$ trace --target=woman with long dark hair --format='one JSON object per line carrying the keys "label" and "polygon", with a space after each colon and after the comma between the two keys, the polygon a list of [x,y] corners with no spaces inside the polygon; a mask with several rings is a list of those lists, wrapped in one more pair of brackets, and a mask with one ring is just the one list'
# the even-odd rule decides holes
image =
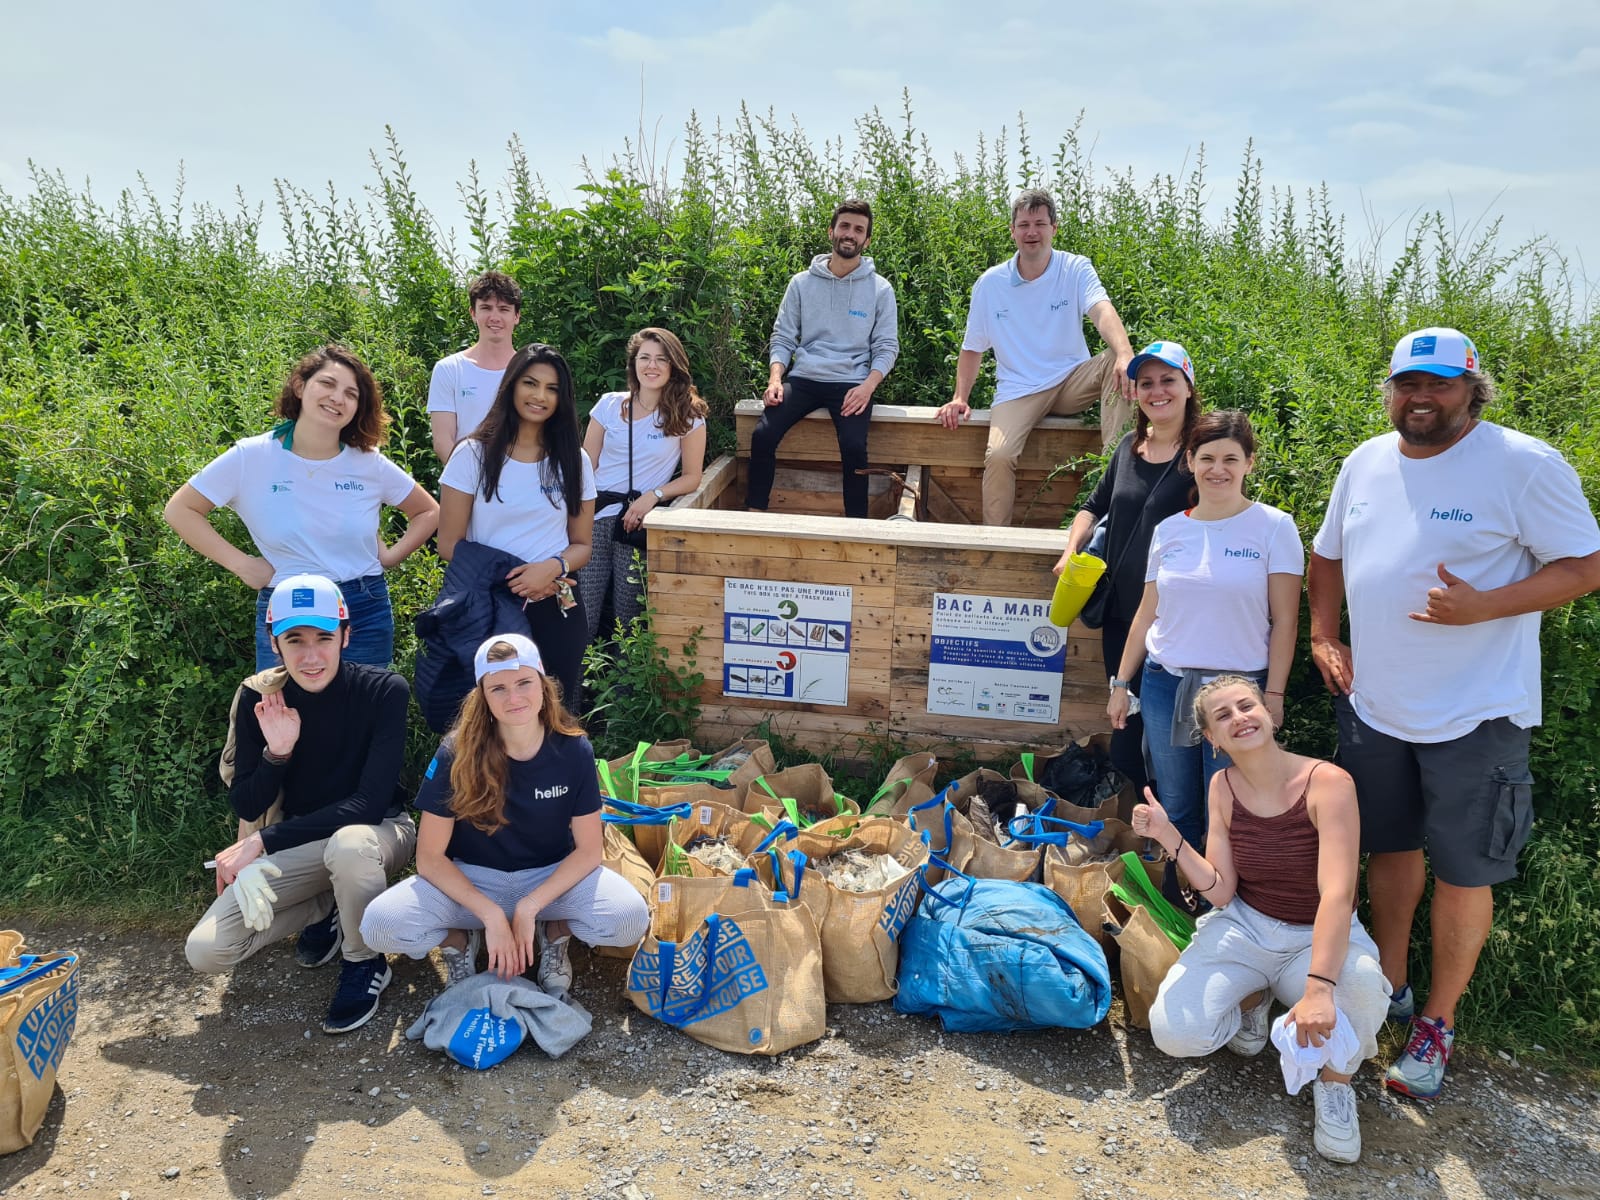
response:
{"label": "woman with long dark hair", "polygon": [[[294,574],[320,575],[336,582],[346,601],[351,636],[342,659],[385,668],[393,658],[393,617],[384,571],[397,565],[431,537],[438,523],[438,505],[405,471],[380,453],[389,423],[380,387],[365,363],[345,347],[330,344],[306,354],[287,376],[274,407],[280,422],[269,432],[245,438],[201,469],[169,498],[162,515],[185,543],[259,592],[254,638],[257,671],[280,664],[265,623],[272,587]],[[208,514],[219,505],[235,510],[259,552],[251,556],[233,545],[209,523]],[[405,533],[391,545],[380,540],[380,518],[383,505],[395,506],[409,518]]]}
{"label": "woman with long dark hair", "polygon": [[505,585],[519,598],[532,637],[567,701],[577,702],[586,637],[581,603],[571,592],[574,574],[590,560],[595,490],[592,464],[580,445],[574,387],[568,363],[554,347],[535,342],[521,349],[508,365],[490,412],[475,432],[458,444],[442,474],[438,552],[449,561],[462,538],[516,556],[522,563],[505,574]]}
{"label": "woman with long dark hair", "polygon": [[1249,499],[1243,486],[1255,463],[1255,437],[1247,415],[1238,411],[1217,411],[1200,416],[1190,433],[1184,458],[1194,484],[1193,506],[1162,521],[1153,532],[1147,557],[1144,592],[1113,680],[1107,712],[1113,728],[1125,728],[1130,708],[1128,681],[1141,667],[1145,739],[1158,796],[1175,825],[1192,845],[1203,846],[1206,829],[1205,797],[1213,775],[1227,765],[1226,753],[1202,739],[1192,720],[1192,701],[1197,688],[1219,674],[1234,673],[1264,685],[1266,704],[1275,725],[1282,725],[1284,690],[1294,652],[1305,552],[1293,519],[1283,511]]}
{"label": "woman with long dark hair", "polygon": [[[1105,669],[1113,679],[1143,593],[1144,570],[1150,538],[1158,523],[1186,507],[1190,480],[1182,448],[1201,410],[1192,361],[1180,343],[1159,340],[1146,347],[1129,363],[1128,374],[1134,383],[1137,412],[1134,429],[1120,440],[1100,481],[1070,525],[1066,549],[1053,570],[1060,575],[1073,555],[1088,548],[1100,522],[1104,521],[1103,537],[1096,539],[1096,552],[1108,563],[1108,591],[1098,613]],[[1139,787],[1146,781],[1140,717],[1135,713],[1111,736],[1112,763]],[[1138,695],[1138,680],[1129,683]]]}
{"label": "woman with long dark hair", "polygon": [[422,814],[417,840],[417,872],[369,903],[361,927],[363,937],[379,951],[420,957],[441,946],[449,984],[473,975],[480,943],[488,945],[487,969],[509,980],[537,964],[535,981],[550,994],[567,993],[573,979],[567,948],[571,935],[590,945],[630,946],[642,939],[649,920],[646,904],[631,884],[602,865],[601,801],[592,747],[545,672],[537,646],[519,633],[488,638],[475,655],[476,683],[426,771],[416,802]]}
{"label": "woman with long dark hair", "polygon": [[634,571],[637,536],[645,516],[659,504],[694,491],[700,485],[705,457],[707,405],[695,388],[686,352],[679,338],[668,330],[649,326],[632,335],[626,347],[628,391],[606,393],[594,404],[583,446],[594,465],[598,498],[591,559],[577,574],[591,641],[595,637],[608,592],[618,625],[624,628],[639,614],[642,579]]}

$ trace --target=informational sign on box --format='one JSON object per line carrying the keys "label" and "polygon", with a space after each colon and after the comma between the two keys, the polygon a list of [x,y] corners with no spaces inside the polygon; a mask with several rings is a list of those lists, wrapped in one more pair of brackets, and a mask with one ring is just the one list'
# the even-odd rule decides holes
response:
{"label": "informational sign on box", "polygon": [[927,708],[929,713],[1048,724],[1058,723],[1066,646],[1064,632],[1049,622],[1049,600],[996,596],[935,593],[932,613]]}
{"label": "informational sign on box", "polygon": [[851,587],[791,582],[729,578],[724,581],[723,695],[733,698],[846,706],[852,638],[851,614],[853,595]]}

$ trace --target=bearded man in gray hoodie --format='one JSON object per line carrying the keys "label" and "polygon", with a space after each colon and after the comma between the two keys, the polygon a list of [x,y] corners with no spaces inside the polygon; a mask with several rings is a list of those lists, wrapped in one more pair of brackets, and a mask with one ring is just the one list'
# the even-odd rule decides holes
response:
{"label": "bearded man in gray hoodie", "polygon": [[868,465],[867,444],[872,396],[898,357],[897,310],[893,287],[875,272],[873,260],[863,255],[870,242],[873,213],[865,200],[847,200],[835,207],[828,230],[832,253],[816,255],[808,270],[792,276],[781,303],[770,342],[769,383],[763,397],[767,408],[752,435],[745,507],[764,512],[769,504],[777,448],[790,427],[816,409],[826,407],[833,421],[840,449],[844,514],[850,518],[868,516],[868,479],[857,472]]}

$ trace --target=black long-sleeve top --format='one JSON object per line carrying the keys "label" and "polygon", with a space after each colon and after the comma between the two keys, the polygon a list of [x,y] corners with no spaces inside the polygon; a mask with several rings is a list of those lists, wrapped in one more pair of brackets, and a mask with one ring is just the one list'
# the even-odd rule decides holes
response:
{"label": "black long-sleeve top", "polygon": [[260,831],[267,853],[327,838],[343,826],[378,823],[403,811],[406,798],[397,790],[404,752],[409,686],[403,676],[386,669],[344,662],[326,689],[308,694],[290,678],[282,693],[287,705],[300,715],[300,733],[288,761],[279,765],[264,760],[265,741],[253,708],[262,696],[245,686],[237,710],[235,774],[230,790],[231,805],[242,820],[257,820],[266,813],[282,788],[284,819]]}
{"label": "black long-sleeve top", "polygon": [[1142,598],[1149,547],[1155,525],[1187,507],[1193,480],[1181,460],[1172,464],[1147,462],[1134,452],[1136,433],[1130,432],[1121,439],[1108,466],[1083,508],[1098,517],[1109,516],[1104,557],[1109,569],[1114,569],[1106,610],[1107,616],[1124,623],[1132,621]]}

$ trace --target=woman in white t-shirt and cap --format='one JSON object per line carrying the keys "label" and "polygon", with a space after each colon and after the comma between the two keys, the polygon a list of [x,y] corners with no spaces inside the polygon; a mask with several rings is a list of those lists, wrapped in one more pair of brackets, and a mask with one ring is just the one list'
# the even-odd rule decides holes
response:
{"label": "woman in white t-shirt and cap", "polygon": [[537,961],[536,982],[553,995],[569,991],[572,977],[567,948],[572,935],[589,945],[632,946],[644,936],[650,915],[643,899],[629,882],[602,865],[601,799],[592,747],[545,672],[537,646],[520,634],[487,638],[474,656],[475,686],[428,768],[416,802],[422,814],[417,840],[417,874],[394,886],[368,905],[361,926],[362,937],[376,950],[419,958],[440,946],[450,984],[474,974],[478,947],[487,942],[487,969],[507,979],[523,973]]}
{"label": "woman in white t-shirt and cap", "polygon": [[1207,825],[1205,799],[1212,775],[1230,763],[1225,753],[1202,739],[1192,717],[1194,695],[1205,682],[1221,674],[1241,675],[1262,685],[1273,724],[1282,725],[1284,691],[1294,651],[1305,553],[1294,521],[1286,512],[1249,499],[1243,487],[1255,461],[1255,438],[1247,415],[1226,410],[1202,415],[1193,423],[1184,459],[1194,482],[1194,504],[1156,525],[1148,553],[1144,592],[1111,686],[1107,712],[1114,729],[1125,726],[1130,708],[1128,680],[1143,666],[1140,699],[1156,791],[1173,824],[1193,846],[1203,847]]}
{"label": "woman in white t-shirt and cap", "polygon": [[707,405],[695,388],[681,339],[667,330],[650,326],[632,335],[627,345],[628,391],[603,394],[591,412],[583,446],[594,465],[598,493],[591,561],[578,574],[590,641],[595,637],[608,592],[617,622],[624,629],[641,610],[640,591],[644,579],[634,573],[634,552],[644,550],[642,521],[655,506],[699,488],[705,459]]}
{"label": "woman in white t-shirt and cap", "polygon": [[441,476],[441,511],[437,544],[440,556],[449,561],[463,538],[516,556],[523,563],[506,574],[505,585],[523,601],[523,611],[549,673],[561,684],[563,699],[576,704],[587,640],[581,602],[572,593],[574,574],[590,560],[595,490],[592,464],[580,444],[574,387],[567,361],[553,346],[532,342],[509,362],[490,412],[475,431],[456,446]]}
{"label": "woman in white t-shirt and cap", "polygon": [[[257,671],[279,664],[264,619],[273,586],[295,574],[321,575],[337,582],[350,612],[350,640],[342,655],[346,661],[386,667],[393,658],[393,616],[384,574],[425,543],[438,525],[438,503],[403,470],[380,453],[388,422],[380,387],[366,365],[349,350],[331,343],[304,356],[289,375],[275,404],[280,423],[269,432],[241,440],[194,475],[166,502],[163,517],[188,545],[259,591],[254,643]],[[253,556],[229,543],[210,523],[207,515],[218,506],[231,507],[241,518],[259,553]],[[383,504],[399,508],[409,518],[405,533],[391,545],[382,542],[379,523]]]}

